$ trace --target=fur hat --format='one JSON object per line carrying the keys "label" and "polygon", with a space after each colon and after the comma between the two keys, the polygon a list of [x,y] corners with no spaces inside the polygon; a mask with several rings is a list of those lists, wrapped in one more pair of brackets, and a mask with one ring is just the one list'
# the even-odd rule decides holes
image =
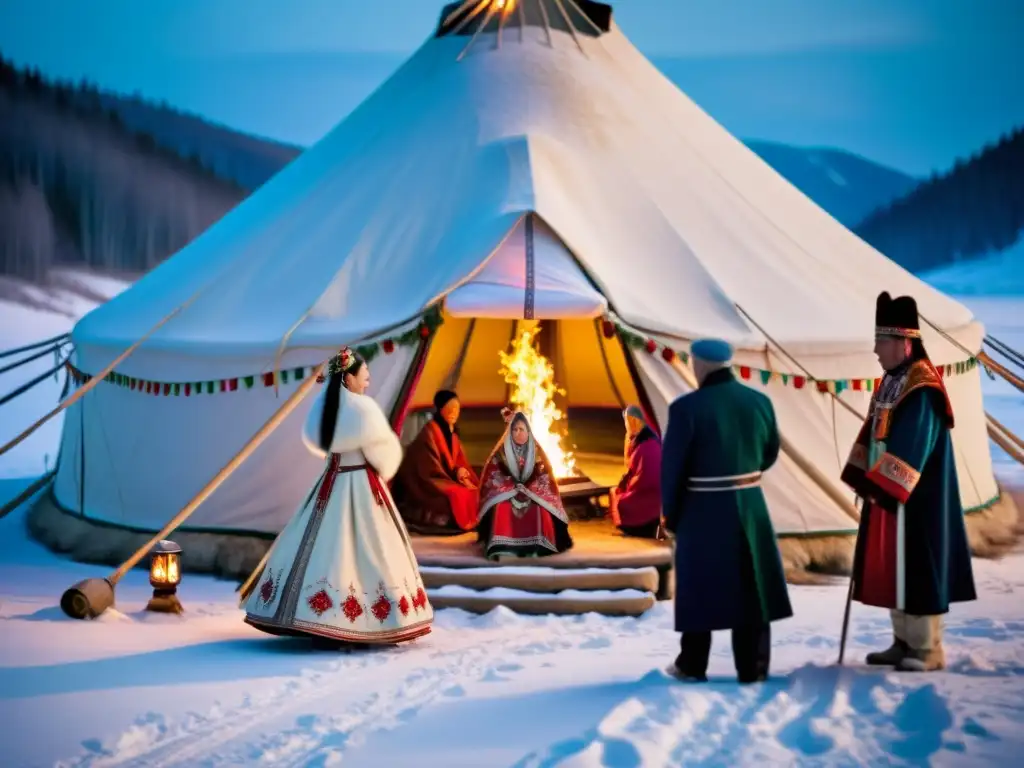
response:
{"label": "fur hat", "polygon": [[876,301],[875,324],[875,336],[903,338],[921,338],[918,310],[915,300],[909,296],[901,296],[894,298],[887,292],[881,292]]}

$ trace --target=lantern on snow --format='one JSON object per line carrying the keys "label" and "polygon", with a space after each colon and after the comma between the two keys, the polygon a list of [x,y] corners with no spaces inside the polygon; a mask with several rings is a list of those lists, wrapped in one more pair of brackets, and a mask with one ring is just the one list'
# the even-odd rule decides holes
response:
{"label": "lantern on snow", "polygon": [[160,540],[152,550],[149,577],[149,581],[153,588],[153,595],[146,610],[167,613],[181,613],[183,608],[176,594],[177,587],[181,580],[181,547],[171,540]]}

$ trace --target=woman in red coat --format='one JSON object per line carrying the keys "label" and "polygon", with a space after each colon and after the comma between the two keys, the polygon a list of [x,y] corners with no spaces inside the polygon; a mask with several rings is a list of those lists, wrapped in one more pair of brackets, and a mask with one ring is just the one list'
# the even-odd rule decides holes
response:
{"label": "woman in red coat", "polygon": [[481,498],[478,529],[478,536],[487,558],[496,560],[553,555],[565,551],[574,545],[568,530],[568,520],[550,464],[543,450],[535,440],[527,418],[521,411],[510,415],[507,411],[503,414],[508,421],[508,427],[486,463],[480,487]]}
{"label": "woman in red coat", "polygon": [[626,535],[648,538],[656,538],[660,527],[661,511],[660,473],[661,469],[661,444],[659,438],[645,422],[642,411],[636,405],[631,405],[624,412],[627,436],[625,455],[627,469],[617,487],[611,490],[610,516],[615,525]]}
{"label": "woman in red coat", "polygon": [[475,529],[479,506],[479,479],[467,459],[461,443],[456,425],[460,414],[460,404],[455,391],[441,390],[434,397],[434,418],[424,426],[420,433],[408,447],[392,486],[395,502],[410,531],[431,534],[458,534]]}

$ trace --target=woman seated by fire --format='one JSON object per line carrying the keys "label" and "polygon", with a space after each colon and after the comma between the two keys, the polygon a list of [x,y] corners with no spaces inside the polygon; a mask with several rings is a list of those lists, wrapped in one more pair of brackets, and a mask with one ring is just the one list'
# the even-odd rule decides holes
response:
{"label": "woman seated by fire", "polygon": [[457,534],[473,530],[476,526],[479,508],[479,479],[466,458],[458,433],[457,423],[460,413],[460,403],[455,392],[441,389],[434,397],[433,419],[427,423],[408,447],[392,486],[395,501],[409,529],[419,533],[436,534]]}
{"label": "woman seated by fire", "polygon": [[661,516],[661,491],[660,482],[661,460],[661,445],[658,436],[647,423],[641,408],[631,404],[623,413],[626,429],[625,463],[626,470],[617,486],[611,489],[609,515],[612,521],[624,535],[654,539],[659,535]]}
{"label": "woman seated by fire", "polygon": [[485,464],[480,489],[481,500],[478,527],[478,537],[487,558],[495,560],[547,556],[568,550],[574,545],[568,530],[568,520],[548,458],[534,437],[525,413],[504,409],[503,414],[507,424],[506,430]]}

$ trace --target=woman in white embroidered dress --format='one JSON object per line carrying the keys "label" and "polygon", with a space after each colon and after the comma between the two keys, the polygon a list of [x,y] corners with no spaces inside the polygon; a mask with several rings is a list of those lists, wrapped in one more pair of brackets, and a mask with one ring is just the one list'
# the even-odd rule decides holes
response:
{"label": "woman in white embroidered dress", "polygon": [[299,510],[277,537],[245,603],[247,623],[269,633],[283,635],[310,635],[344,642],[390,644],[411,640],[430,631],[433,616],[404,524],[395,509],[386,483],[395,475],[403,455],[400,444],[378,403],[364,394],[370,381],[367,364],[346,348],[330,362],[328,384],[312,406],[304,428],[304,440],[311,451],[328,457],[326,469]]}

